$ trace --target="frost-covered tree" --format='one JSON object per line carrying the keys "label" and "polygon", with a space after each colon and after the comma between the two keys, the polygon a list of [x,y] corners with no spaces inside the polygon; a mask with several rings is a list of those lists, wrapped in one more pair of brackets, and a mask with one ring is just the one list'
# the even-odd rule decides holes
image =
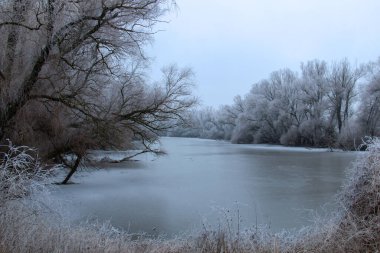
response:
{"label": "frost-covered tree", "polygon": [[228,122],[223,121],[226,119],[223,114],[223,109],[217,110],[211,107],[207,107],[203,108],[199,108],[196,110],[191,111],[191,113],[187,114],[187,124],[180,124],[177,128],[171,129],[168,133],[169,136],[186,137],[193,137],[211,139],[219,139],[217,140],[229,139],[231,128]]}
{"label": "frost-covered tree", "polygon": [[300,79],[300,99],[303,105],[305,120],[300,126],[299,132],[304,140],[305,144],[315,146],[322,146],[326,145],[330,137],[328,134],[330,133],[329,129],[332,127],[329,121],[329,114],[327,113],[329,109],[328,98],[328,66],[326,62],[317,60],[306,62],[301,64],[301,71],[302,75]]}
{"label": "frost-covered tree", "polygon": [[[234,143],[267,143],[324,147],[339,147],[345,149],[355,149],[361,142],[361,138],[366,135],[375,136],[380,135],[380,77],[380,62],[370,64],[370,68],[366,65],[355,66],[346,59],[329,64],[324,61],[314,60],[302,63],[300,75],[296,72],[286,69],[272,72],[268,77],[253,85],[250,91],[243,97],[237,96],[232,105],[226,105],[217,110],[207,109],[206,111],[198,110],[196,115],[204,115],[200,117],[194,116],[197,134],[195,136],[205,138],[220,138],[220,133],[224,133],[224,138]],[[368,70],[371,70],[369,75],[366,83],[364,77],[368,75]]]}
{"label": "frost-covered tree", "polygon": [[294,136],[294,129],[298,129],[304,118],[304,114],[299,96],[299,84],[297,74],[289,69],[284,69],[272,73],[269,78],[261,81],[252,88],[246,99],[246,105],[247,109],[245,114],[245,119],[249,119],[251,125],[249,129],[254,132],[253,137],[254,142],[259,143],[280,143],[288,144],[293,141],[295,145],[299,142],[298,137]]}
{"label": "frost-covered tree", "polygon": [[255,106],[249,103],[252,101],[249,98],[249,93],[244,99],[240,96],[236,96],[234,99],[234,103],[230,106],[225,106],[223,109],[223,114],[225,118],[224,120],[230,127],[229,133],[230,131],[229,138],[233,143],[250,143],[253,141],[254,129],[254,123],[249,116],[250,115],[249,111]]}
{"label": "frost-covered tree", "polygon": [[374,136],[380,136],[380,58],[378,61],[370,64],[370,69],[369,80],[368,84],[362,86],[362,91],[360,95],[360,101],[358,115],[358,123],[361,128],[362,134],[373,137]]}
{"label": "frost-covered tree", "polygon": [[340,62],[334,63],[331,68],[328,78],[329,86],[329,98],[331,105],[331,120],[336,120],[337,124],[338,132],[341,133],[342,129],[346,124],[349,118],[352,105],[353,99],[357,94],[355,91],[356,86],[358,82],[365,74],[365,68],[362,66],[352,66],[346,58]]}
{"label": "frost-covered tree", "polygon": [[[148,149],[160,132],[169,128],[174,119],[181,119],[183,113],[196,102],[191,95],[192,71],[172,66],[163,70],[163,79],[153,86],[147,82],[144,73],[147,62],[142,48],[150,42],[155,32],[154,27],[171,3],[165,0],[82,0],[74,1],[52,0],[7,0],[0,3],[0,86],[0,139],[12,138],[16,142],[36,146],[46,158],[56,158],[71,168],[74,173],[82,158],[90,148],[105,148],[126,147],[134,140],[138,140]],[[75,159],[66,159],[68,156]]]}

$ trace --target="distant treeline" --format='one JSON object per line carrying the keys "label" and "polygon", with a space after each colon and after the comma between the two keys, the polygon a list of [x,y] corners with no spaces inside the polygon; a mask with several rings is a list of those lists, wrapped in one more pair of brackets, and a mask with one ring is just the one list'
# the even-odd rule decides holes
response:
{"label": "distant treeline", "polygon": [[316,60],[301,64],[299,72],[283,69],[271,73],[269,77],[253,85],[251,89],[244,97],[236,96],[232,105],[226,105],[216,109],[209,107],[196,110],[188,115],[191,123],[186,126],[179,126],[167,134],[171,136],[194,137],[229,140],[234,143],[266,143],[301,146],[332,147],[347,149],[357,149],[365,136],[378,136],[380,132],[379,126],[380,114],[379,110],[380,102],[380,59],[376,62],[358,65],[350,63],[347,59],[338,62],[328,63],[324,61]]}

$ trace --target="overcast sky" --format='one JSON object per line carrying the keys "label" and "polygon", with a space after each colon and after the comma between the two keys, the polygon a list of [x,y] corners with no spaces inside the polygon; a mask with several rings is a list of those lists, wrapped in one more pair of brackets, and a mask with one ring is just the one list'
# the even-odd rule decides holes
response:
{"label": "overcast sky", "polygon": [[148,49],[148,53],[153,59],[152,67],[153,75],[157,75],[160,68],[165,65],[176,63],[180,66],[190,67],[195,71],[197,84],[196,93],[200,98],[203,105],[218,106],[222,104],[231,104],[235,95],[243,95],[248,92],[253,84],[268,76],[271,72],[283,68],[288,68],[298,71],[300,63],[317,58],[329,62],[347,57],[351,61],[361,63],[377,59],[380,55],[380,0],[195,0],[177,0],[179,9],[168,16],[170,23],[159,27],[165,30],[155,35],[155,41],[152,47]]}

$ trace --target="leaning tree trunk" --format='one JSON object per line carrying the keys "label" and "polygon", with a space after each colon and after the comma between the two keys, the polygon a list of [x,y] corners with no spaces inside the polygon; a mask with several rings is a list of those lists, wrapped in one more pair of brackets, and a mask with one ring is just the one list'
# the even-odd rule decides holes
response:
{"label": "leaning tree trunk", "polygon": [[74,164],[71,166],[69,166],[70,170],[68,174],[62,182],[61,184],[67,184],[70,179],[72,176],[77,170],[82,159],[82,156],[81,155],[77,155],[77,157]]}

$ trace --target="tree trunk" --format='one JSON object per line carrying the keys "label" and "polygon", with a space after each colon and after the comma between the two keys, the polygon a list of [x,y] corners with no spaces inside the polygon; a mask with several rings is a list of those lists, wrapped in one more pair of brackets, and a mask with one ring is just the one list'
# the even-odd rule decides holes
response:
{"label": "tree trunk", "polygon": [[16,100],[7,103],[4,108],[0,111],[0,140],[4,137],[5,129],[9,126],[10,122],[13,118],[24,105],[29,101],[30,97],[30,93],[35,84],[38,80],[39,74],[48,56],[50,51],[50,47],[46,46],[43,50],[42,48],[40,55],[36,61],[30,74],[23,83],[21,91]]}
{"label": "tree trunk", "polygon": [[70,171],[63,181],[62,182],[61,184],[67,184],[69,180],[72,176],[77,170],[81,161],[82,157],[81,155],[77,155],[77,157],[74,165],[70,167]]}
{"label": "tree trunk", "polygon": [[341,132],[342,126],[343,124],[342,119],[342,115],[340,114],[342,114],[341,110],[342,104],[342,99],[339,99],[338,103],[337,101],[336,110],[336,115],[337,119],[338,129],[339,135]]}
{"label": "tree trunk", "polygon": [[7,59],[6,63],[6,67],[4,71],[4,79],[6,79],[5,76],[6,76],[8,80],[11,80],[11,74],[15,58],[16,50],[16,46],[18,38],[18,34],[16,30],[16,28],[12,28],[8,36],[6,52],[6,59]]}
{"label": "tree trunk", "polygon": [[[14,62],[16,53],[16,47],[18,42],[19,32],[19,28],[15,27],[11,27],[8,36],[6,48],[6,62],[4,72],[4,77],[7,77],[8,80],[11,80],[11,74],[13,67]],[[21,0],[16,0],[13,4],[13,10],[12,21],[22,23],[25,19],[24,14],[26,8],[27,7],[23,8],[22,7],[25,3]]]}

